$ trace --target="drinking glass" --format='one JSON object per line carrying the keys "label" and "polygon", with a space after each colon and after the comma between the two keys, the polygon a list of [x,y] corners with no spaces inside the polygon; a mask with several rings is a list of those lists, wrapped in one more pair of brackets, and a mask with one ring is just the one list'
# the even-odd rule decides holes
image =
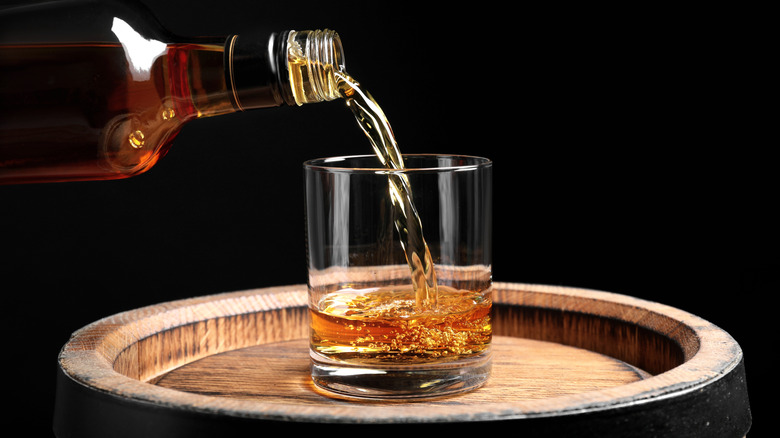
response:
{"label": "drinking glass", "polygon": [[314,159],[304,163],[306,230],[309,300],[311,323],[311,377],[316,386],[329,393],[340,396],[385,399],[431,397],[470,391],[486,383],[491,370],[491,320],[492,162],[486,158],[455,155],[404,155],[402,168],[387,168],[373,155]]}

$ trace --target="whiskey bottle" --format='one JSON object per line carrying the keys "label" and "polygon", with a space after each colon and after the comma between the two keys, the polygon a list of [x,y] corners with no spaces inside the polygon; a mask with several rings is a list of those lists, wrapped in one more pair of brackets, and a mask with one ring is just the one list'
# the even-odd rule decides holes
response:
{"label": "whiskey bottle", "polygon": [[152,167],[168,150],[183,125],[201,118],[261,108],[301,105],[340,98],[334,73],[344,70],[342,46],[338,34],[330,30],[254,32],[212,37],[183,38],[169,33],[142,4],[104,1],[67,1],[0,10],[0,184],[115,179],[139,175]]}

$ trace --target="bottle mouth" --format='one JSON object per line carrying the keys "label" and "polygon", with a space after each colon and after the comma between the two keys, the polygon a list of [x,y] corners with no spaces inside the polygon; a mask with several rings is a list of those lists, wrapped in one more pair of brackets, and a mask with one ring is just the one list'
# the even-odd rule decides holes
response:
{"label": "bottle mouth", "polygon": [[341,97],[339,90],[336,73],[345,71],[345,67],[343,49],[339,35],[333,30],[326,29],[322,30],[290,31],[288,37],[288,51],[287,55],[288,69],[293,95],[298,105],[309,103],[334,100]]}

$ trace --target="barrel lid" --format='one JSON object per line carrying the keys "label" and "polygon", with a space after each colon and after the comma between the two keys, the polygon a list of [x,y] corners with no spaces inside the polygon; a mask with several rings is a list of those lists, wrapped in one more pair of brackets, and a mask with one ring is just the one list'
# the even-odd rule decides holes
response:
{"label": "barrel lid", "polygon": [[[496,339],[493,376],[485,387],[463,395],[417,402],[359,402],[332,398],[317,393],[307,378],[307,292],[304,284],[227,293],[159,304],[107,317],[76,332],[60,353],[54,428],[57,436],[91,436],[200,437],[238,433],[257,433],[262,426],[281,425],[288,431],[314,431],[328,424],[356,431],[383,430],[485,432],[494,422],[512,427],[512,433],[543,433],[547,436],[610,437],[679,436],[745,436],[751,424],[742,350],[729,334],[697,316],[672,307],[613,293],[575,288],[514,283],[494,283],[494,332]],[[517,377],[537,359],[553,358],[553,351],[571,351],[570,360],[593,356],[596,363],[612,361],[626,381],[567,391],[578,373],[547,365],[541,368],[561,374],[562,383],[551,384],[542,378],[543,371],[534,371],[522,378]],[[252,377],[230,388],[204,391],[195,388],[227,376],[224,371],[186,383],[189,367],[208,367],[215,363],[229,363],[235,376],[247,375],[242,369],[269,367],[274,358],[288,370],[274,374],[276,395],[253,393]]]}

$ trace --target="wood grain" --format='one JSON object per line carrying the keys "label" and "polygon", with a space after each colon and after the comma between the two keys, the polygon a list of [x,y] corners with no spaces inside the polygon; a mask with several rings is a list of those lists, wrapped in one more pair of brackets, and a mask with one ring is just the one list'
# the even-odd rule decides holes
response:
{"label": "wood grain", "polygon": [[[493,344],[493,368],[491,378],[486,385],[475,391],[453,397],[444,397],[437,403],[475,405],[491,405],[500,400],[532,400],[579,393],[618,386],[636,381],[649,375],[621,361],[596,353],[555,343],[508,337],[495,337]],[[290,341],[244,348],[207,357],[171,371],[156,382],[159,386],[198,394],[262,401],[268,403],[296,403],[310,405],[337,403],[333,397],[319,392],[308,377],[309,366],[308,343],[306,339]],[[397,403],[373,401],[364,403],[374,406]],[[438,402],[430,399],[425,404]]]}

